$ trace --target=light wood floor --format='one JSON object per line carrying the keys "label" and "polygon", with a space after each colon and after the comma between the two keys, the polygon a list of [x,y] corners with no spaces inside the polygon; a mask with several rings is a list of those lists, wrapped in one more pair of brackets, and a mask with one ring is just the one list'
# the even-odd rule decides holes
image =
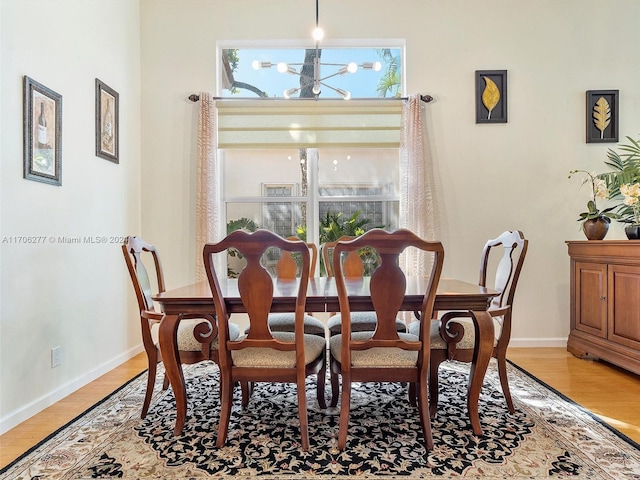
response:
{"label": "light wood floor", "polygon": [[[640,377],[602,362],[578,359],[569,354],[562,348],[513,348],[509,350],[508,358],[543,381],[599,416],[629,437],[640,444]],[[31,447],[90,407],[146,368],[146,357],[143,353],[14,428],[0,437],[0,468],[5,466]]]}

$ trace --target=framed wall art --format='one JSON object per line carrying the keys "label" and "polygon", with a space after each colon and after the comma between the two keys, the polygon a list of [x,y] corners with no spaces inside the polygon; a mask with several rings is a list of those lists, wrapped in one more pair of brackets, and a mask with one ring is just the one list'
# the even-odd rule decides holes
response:
{"label": "framed wall art", "polygon": [[62,96],[25,75],[23,79],[24,93],[23,105],[24,139],[24,161],[23,178],[60,186],[62,182],[61,171],[62,167],[61,144]]}
{"label": "framed wall art", "polygon": [[482,70],[475,72],[476,108],[476,123],[507,123],[507,70]]}
{"label": "framed wall art", "polygon": [[115,163],[119,163],[119,94],[97,78],[95,80],[95,109],[96,155]]}
{"label": "framed wall art", "polygon": [[586,143],[597,143],[618,142],[618,122],[619,90],[590,90],[586,92]]}

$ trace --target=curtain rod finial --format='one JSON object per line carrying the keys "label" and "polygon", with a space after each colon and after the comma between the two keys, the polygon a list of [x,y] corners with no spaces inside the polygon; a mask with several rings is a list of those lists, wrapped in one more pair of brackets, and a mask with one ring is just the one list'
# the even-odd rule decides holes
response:
{"label": "curtain rod finial", "polygon": [[199,101],[199,96],[195,94],[193,94],[188,97],[188,98],[190,101],[195,102]]}
{"label": "curtain rod finial", "polygon": [[423,102],[428,103],[432,101],[433,101],[433,97],[430,95],[428,95],[424,94],[426,95],[421,95],[420,97]]}

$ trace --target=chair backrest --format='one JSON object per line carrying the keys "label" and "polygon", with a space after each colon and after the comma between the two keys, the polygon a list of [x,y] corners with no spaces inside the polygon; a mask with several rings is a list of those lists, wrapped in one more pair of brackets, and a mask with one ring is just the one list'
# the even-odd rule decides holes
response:
{"label": "chair backrest", "polygon": [[[258,230],[252,233],[239,230],[231,233],[220,242],[205,244],[203,251],[205,268],[213,296],[218,322],[220,342],[220,368],[231,363],[230,351],[253,347],[270,348],[286,351],[304,352],[304,310],[310,271],[310,255],[308,245],[301,240],[295,241],[287,240],[268,230]],[[268,325],[268,319],[274,295],[274,280],[260,260],[268,248],[276,248],[286,252],[299,254],[301,258],[301,270],[298,278],[291,280],[290,289],[295,300],[284,310],[295,313],[295,343],[282,342],[274,338]],[[237,250],[246,259],[246,265],[240,273],[237,280],[240,297],[249,318],[250,328],[246,338],[238,341],[229,341],[228,320],[229,316],[215,267],[214,254],[226,251],[231,248]],[[278,278],[278,284],[284,281]]]}
{"label": "chair backrest", "polygon": [[[342,262],[343,274],[349,278],[353,278],[362,277],[364,274],[364,266],[356,250],[348,251]],[[355,239],[355,236],[342,236],[337,240],[325,243],[321,245],[321,253],[327,277],[333,277],[333,265],[332,265],[335,247],[338,243]]]}
{"label": "chair backrest", "polygon": [[[399,255],[408,248],[418,248],[424,251],[433,253],[433,261],[421,309],[422,318],[431,318],[435,301],[436,292],[442,269],[444,257],[444,250],[441,243],[423,240],[410,231],[405,229],[390,232],[380,229],[373,229],[351,241],[339,241],[335,247],[332,267],[334,271],[342,318],[342,338],[350,338],[350,305],[347,287],[350,280],[344,276],[343,262],[339,261],[342,253],[365,248],[372,248],[378,254],[378,265],[372,274],[369,281],[371,299],[377,316],[376,330],[370,340],[356,342],[343,340],[342,365],[350,365],[350,349],[360,350],[376,347],[398,347],[409,350],[418,350],[422,348],[414,342],[407,342],[399,338],[396,326],[396,319],[404,301],[406,286],[406,277],[399,265]],[[421,324],[422,331],[419,338],[429,338],[430,322],[426,321]],[[426,362],[429,352],[423,352]]]}
{"label": "chair backrest", "polygon": [[122,246],[122,249],[127,267],[134,287],[140,311],[154,311],[154,304],[152,298],[152,288],[148,272],[144,265],[142,257],[144,252],[150,253],[153,259],[155,268],[158,293],[165,292],[163,272],[159,254],[154,246],[149,244],[139,237],[133,236],[128,236]]}
{"label": "chair backrest", "polygon": [[[291,253],[285,250],[281,250],[281,255],[276,265],[276,272],[277,278],[284,280],[292,280],[298,277],[301,270],[300,262],[296,261]],[[310,253],[310,275],[314,274],[317,262],[318,252],[317,246],[311,242],[306,243]],[[294,241],[300,241],[299,237],[292,236],[287,238],[287,240]]]}
{"label": "chair backrest", "polygon": [[[513,303],[516,288],[528,247],[528,242],[521,231],[506,231],[494,239],[489,240],[483,248],[480,266],[479,286],[486,286],[491,255],[495,256],[495,252],[501,253],[501,257],[498,262],[496,268],[493,288],[501,293],[492,300],[491,308],[499,308],[514,304]],[[499,245],[503,247],[503,250],[498,249]]]}

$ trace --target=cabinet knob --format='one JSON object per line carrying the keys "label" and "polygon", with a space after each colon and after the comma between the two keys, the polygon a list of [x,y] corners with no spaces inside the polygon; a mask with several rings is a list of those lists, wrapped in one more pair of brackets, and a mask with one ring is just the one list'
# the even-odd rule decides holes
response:
{"label": "cabinet knob", "polygon": [[606,299],[606,296],[600,296],[600,300],[603,301],[607,300]]}

